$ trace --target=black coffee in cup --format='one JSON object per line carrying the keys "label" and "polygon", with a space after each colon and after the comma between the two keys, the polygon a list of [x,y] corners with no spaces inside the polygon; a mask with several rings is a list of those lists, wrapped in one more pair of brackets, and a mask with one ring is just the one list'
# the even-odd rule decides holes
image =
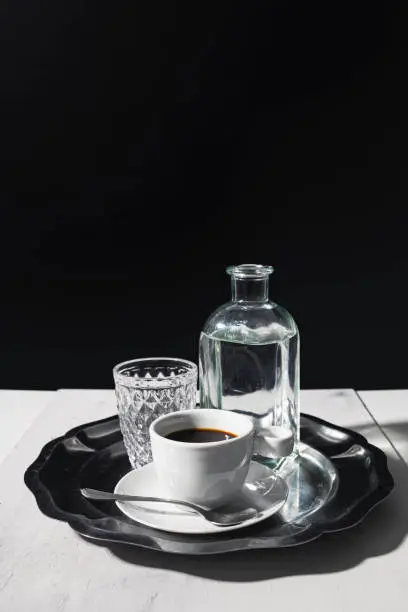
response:
{"label": "black coffee in cup", "polygon": [[164,436],[168,439],[180,442],[191,443],[200,443],[219,442],[238,437],[233,433],[218,429],[204,428],[190,428],[176,431]]}

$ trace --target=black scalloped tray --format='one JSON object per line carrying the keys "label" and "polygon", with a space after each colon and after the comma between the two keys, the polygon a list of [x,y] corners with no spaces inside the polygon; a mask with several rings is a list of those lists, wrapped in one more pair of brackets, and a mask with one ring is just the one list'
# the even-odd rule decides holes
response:
{"label": "black scalloped tray", "polygon": [[293,546],[313,540],[325,533],[346,529],[360,522],[372,508],[388,496],[394,485],[384,453],[359,434],[303,413],[301,417],[301,438],[309,463],[309,468],[317,462],[313,457],[322,456],[317,469],[329,471],[335,484],[324,503],[309,512],[298,514],[289,511],[290,521],[285,520],[285,513],[280,513],[254,526],[218,535],[195,536],[166,533],[143,526],[123,515],[113,502],[92,502],[82,497],[79,489],[84,486],[108,490],[112,490],[120,478],[131,469],[124,447],[117,416],[79,426],[47,444],[25,474],[25,483],[35,496],[39,508],[45,515],[66,522],[81,535],[98,540],[125,543],[152,549],[182,554],[214,554],[248,549]]}

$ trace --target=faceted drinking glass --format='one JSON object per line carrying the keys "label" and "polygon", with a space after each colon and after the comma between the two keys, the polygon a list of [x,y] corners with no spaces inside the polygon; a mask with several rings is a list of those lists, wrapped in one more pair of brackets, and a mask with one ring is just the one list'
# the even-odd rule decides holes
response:
{"label": "faceted drinking glass", "polygon": [[173,358],[145,358],[127,361],[116,365],[113,371],[120,425],[126,450],[131,464],[133,468],[139,468],[152,461],[149,428],[151,424],[157,417],[175,411],[193,409],[196,404],[197,374],[197,366],[193,363],[185,360]]}

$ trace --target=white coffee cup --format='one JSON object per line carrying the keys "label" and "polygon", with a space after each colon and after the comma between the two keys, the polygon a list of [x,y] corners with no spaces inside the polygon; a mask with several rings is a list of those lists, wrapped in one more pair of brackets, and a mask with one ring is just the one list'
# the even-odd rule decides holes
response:
{"label": "white coffee cup", "polygon": [[[176,499],[189,501],[211,507],[223,504],[241,489],[247,475],[252,454],[260,452],[263,456],[274,457],[288,456],[293,450],[293,435],[289,429],[273,427],[256,432],[252,420],[247,416],[233,412],[215,409],[194,409],[166,414],[156,419],[150,427],[150,435],[153,459],[157,476],[163,495]],[[233,433],[236,437],[214,442],[186,442],[169,439],[167,436],[178,431],[195,428],[202,429],[213,429]]]}

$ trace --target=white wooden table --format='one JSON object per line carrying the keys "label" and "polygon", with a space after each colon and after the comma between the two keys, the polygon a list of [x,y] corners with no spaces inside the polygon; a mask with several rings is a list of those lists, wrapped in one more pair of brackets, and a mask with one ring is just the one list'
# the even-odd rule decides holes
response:
{"label": "white wooden table", "polygon": [[48,402],[54,399],[55,393],[51,391],[20,391],[2,390],[0,393],[0,464],[10,452],[23,435],[45,408]]}
{"label": "white wooden table", "polygon": [[96,545],[80,537],[65,524],[43,516],[37,508],[34,498],[23,483],[23,473],[46,442],[78,424],[115,413],[114,392],[91,390],[62,390],[41,394],[26,392],[0,392],[0,612],[28,612],[34,610],[49,612],[109,611],[128,612],[204,612],[230,609],[236,612],[252,610],[272,610],[277,606],[286,611],[312,610],[316,612],[352,612],[359,610],[405,612],[408,608],[408,469],[404,460],[408,461],[408,392],[361,392],[361,398],[352,390],[303,391],[301,410],[359,431],[387,453],[397,487],[392,496],[371,512],[360,526],[296,548],[239,553],[216,557],[177,557],[131,547]]}
{"label": "white wooden table", "polygon": [[358,394],[373,418],[382,429],[384,433],[402,459],[408,464],[408,390],[392,390],[382,391],[359,391]]}

